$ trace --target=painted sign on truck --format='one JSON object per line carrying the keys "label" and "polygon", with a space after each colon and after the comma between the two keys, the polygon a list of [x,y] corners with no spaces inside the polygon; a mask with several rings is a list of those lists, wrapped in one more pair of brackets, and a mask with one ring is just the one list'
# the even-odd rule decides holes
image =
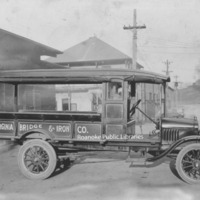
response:
{"label": "painted sign on truck", "polygon": [[71,123],[62,123],[44,122],[33,122],[35,123],[27,122],[19,122],[18,125],[18,133],[21,135],[32,130],[41,129],[41,130],[45,130],[53,134],[57,137],[71,138]]}
{"label": "painted sign on truck", "polygon": [[15,126],[14,122],[10,121],[0,121],[0,135],[3,136],[10,136],[14,135],[15,131]]}
{"label": "painted sign on truck", "polygon": [[101,124],[93,123],[95,124],[91,123],[87,123],[89,124],[83,123],[76,123],[75,126],[75,138],[78,140],[101,140]]}

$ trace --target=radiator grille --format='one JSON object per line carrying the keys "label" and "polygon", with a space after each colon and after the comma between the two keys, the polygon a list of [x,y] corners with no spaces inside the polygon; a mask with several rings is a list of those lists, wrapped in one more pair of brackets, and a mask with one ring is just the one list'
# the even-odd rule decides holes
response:
{"label": "radiator grille", "polygon": [[162,129],[162,140],[169,141],[175,141],[179,139],[179,129],[172,129],[166,128],[168,129]]}

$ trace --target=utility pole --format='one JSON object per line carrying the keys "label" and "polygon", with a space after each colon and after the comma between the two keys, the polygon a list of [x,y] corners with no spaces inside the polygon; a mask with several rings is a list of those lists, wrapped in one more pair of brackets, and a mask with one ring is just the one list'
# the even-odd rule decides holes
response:
{"label": "utility pole", "polygon": [[178,82],[178,76],[176,76],[178,75],[174,76],[175,80],[174,85],[175,89],[176,87],[177,89],[180,82]]}
{"label": "utility pole", "polygon": [[[123,29],[126,30],[131,30],[133,34],[132,37],[132,64],[131,69],[135,70],[136,68],[137,70],[137,29],[145,29],[146,27],[145,25],[141,26],[137,26],[137,14],[136,9],[134,9],[133,14],[133,24],[132,26],[128,25],[130,26],[125,26],[124,24]],[[133,102],[137,99],[137,95],[136,97],[132,97],[131,101]],[[135,114],[135,118],[137,115],[138,114]],[[137,88],[137,84],[135,87]],[[141,91],[142,91],[141,87],[140,90]],[[142,94],[141,95],[142,97]]]}
{"label": "utility pole", "polygon": [[166,73],[166,76],[169,76],[170,73],[174,71],[169,71],[169,65],[173,62],[171,62],[167,60],[164,62],[163,62],[166,66],[166,71],[162,71]]}
{"label": "utility pole", "polygon": [[177,107],[178,101],[178,87],[180,82],[178,80],[178,76],[177,75],[173,77],[175,77],[174,88],[175,86],[175,107]]}
{"label": "utility pole", "polygon": [[132,30],[133,35],[132,42],[132,69],[136,69],[137,61],[137,29],[145,29],[146,27],[145,25],[141,26],[137,26],[137,16],[136,9],[134,9],[133,16],[133,26],[126,26],[124,25],[123,29],[126,30]]}

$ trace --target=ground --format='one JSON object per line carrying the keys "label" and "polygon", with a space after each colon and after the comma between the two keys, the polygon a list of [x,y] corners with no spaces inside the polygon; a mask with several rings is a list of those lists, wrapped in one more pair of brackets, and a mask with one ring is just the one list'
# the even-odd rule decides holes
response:
{"label": "ground", "polygon": [[[66,166],[57,171],[53,176],[46,180],[40,181],[27,180],[19,171],[17,163],[18,146],[6,145],[2,144],[0,150],[0,200],[37,200],[70,199],[107,200],[142,199],[168,199],[175,200],[179,199],[184,200],[200,199],[199,185],[188,185],[174,175],[170,169],[168,160],[162,164],[153,168],[130,168],[130,163],[126,162],[127,152],[93,152],[89,154],[82,154],[77,161]],[[192,112],[192,108],[189,107],[189,111],[195,114],[196,110]]]}
{"label": "ground", "polygon": [[85,158],[84,154],[75,162],[59,171],[47,180],[39,181],[27,180],[20,172],[17,165],[17,157],[18,147],[14,147],[9,149],[4,147],[0,151],[1,160],[0,171],[0,200],[8,200],[12,199],[17,200],[23,200],[27,199],[31,200],[54,199],[85,199],[90,200],[99,199],[114,199],[164,199],[184,199],[188,200],[193,199],[200,199],[199,185],[194,185],[192,186],[185,183],[176,177],[171,171],[169,167],[169,160],[159,166],[152,168],[131,168],[129,163],[125,161],[127,153],[123,152],[89,153]]}

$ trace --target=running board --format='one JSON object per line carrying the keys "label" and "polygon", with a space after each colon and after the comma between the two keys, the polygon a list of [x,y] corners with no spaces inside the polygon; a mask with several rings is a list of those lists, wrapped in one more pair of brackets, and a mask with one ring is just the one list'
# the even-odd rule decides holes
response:
{"label": "running board", "polygon": [[130,162],[131,163],[129,167],[132,168],[130,167],[136,168],[138,167],[149,168],[157,166],[163,163],[165,160],[164,158],[162,159],[157,160],[153,162],[147,161],[147,159],[145,158],[133,158],[135,159],[131,158],[133,159],[127,159],[126,162]]}

